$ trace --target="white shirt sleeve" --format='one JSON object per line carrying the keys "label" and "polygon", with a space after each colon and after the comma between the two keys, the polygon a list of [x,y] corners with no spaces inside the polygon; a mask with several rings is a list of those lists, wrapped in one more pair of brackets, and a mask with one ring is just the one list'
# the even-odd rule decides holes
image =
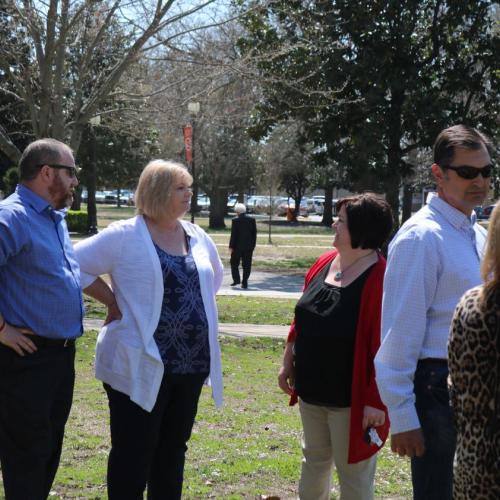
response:
{"label": "white shirt sleeve", "polygon": [[415,407],[415,398],[413,381],[417,363],[419,359],[426,332],[427,320],[427,313],[432,303],[437,288],[439,269],[439,261],[438,250],[433,243],[432,237],[427,231],[420,234],[416,231],[411,230],[396,239],[390,247],[384,285],[382,309],[381,345],[375,359],[376,379],[382,400],[388,409],[393,434],[420,428],[420,424]]}

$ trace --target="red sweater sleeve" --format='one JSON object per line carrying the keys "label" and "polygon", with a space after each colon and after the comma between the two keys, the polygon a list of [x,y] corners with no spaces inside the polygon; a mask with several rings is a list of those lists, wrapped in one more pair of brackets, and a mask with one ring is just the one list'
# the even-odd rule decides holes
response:
{"label": "red sweater sleeve", "polygon": [[365,404],[379,409],[386,410],[380,397],[375,378],[375,370],[373,362],[380,345],[381,314],[382,298],[382,293],[383,271],[381,275],[374,277],[376,285],[371,291],[370,299],[370,317],[372,322],[370,343],[369,346],[370,351],[369,356],[370,360],[368,378],[369,382],[366,392]]}

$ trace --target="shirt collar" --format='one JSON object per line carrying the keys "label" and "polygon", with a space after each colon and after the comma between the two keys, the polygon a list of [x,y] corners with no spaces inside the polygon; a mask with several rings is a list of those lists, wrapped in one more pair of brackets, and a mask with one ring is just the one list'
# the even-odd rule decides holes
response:
{"label": "shirt collar", "polygon": [[49,202],[37,194],[26,186],[22,184],[18,184],[16,188],[16,192],[21,199],[22,200],[30,205],[36,212],[41,213],[54,214],[52,217],[57,221],[64,219],[67,214],[67,209],[55,210]]}
{"label": "shirt collar", "polygon": [[31,206],[35,210],[39,213],[41,213],[49,208],[48,207],[52,208],[49,202],[37,194],[26,186],[22,184],[18,184],[16,188],[16,192],[20,198]]}
{"label": "shirt collar", "polygon": [[469,228],[476,222],[476,214],[472,212],[471,216],[467,217],[464,213],[455,208],[438,196],[437,193],[429,193],[426,200],[428,206],[438,212],[457,229],[464,227]]}

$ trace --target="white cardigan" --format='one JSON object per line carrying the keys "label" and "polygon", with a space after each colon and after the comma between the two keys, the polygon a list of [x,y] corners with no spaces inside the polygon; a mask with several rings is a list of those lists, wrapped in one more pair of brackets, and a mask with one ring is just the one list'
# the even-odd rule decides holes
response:
{"label": "white cardigan", "polygon": [[[102,328],[97,340],[95,369],[97,378],[108,384],[116,390],[129,395],[130,399],[147,411],[151,411],[156,401],[164,370],[164,366],[153,335],[159,322],[164,292],[162,271],[157,253],[143,217],[139,215],[131,219],[115,222],[100,233],[75,245],[75,251],[81,270],[81,287],[86,288],[101,274],[111,275],[112,286],[119,308],[123,315],[121,320],[114,321]],[[222,265],[215,244],[203,230],[193,224],[181,220],[183,228],[189,237],[194,260],[198,271],[202,298],[209,326],[210,370],[209,382],[212,387],[212,396],[217,406],[222,405],[222,373],[218,338],[218,323],[215,296],[222,282]]]}

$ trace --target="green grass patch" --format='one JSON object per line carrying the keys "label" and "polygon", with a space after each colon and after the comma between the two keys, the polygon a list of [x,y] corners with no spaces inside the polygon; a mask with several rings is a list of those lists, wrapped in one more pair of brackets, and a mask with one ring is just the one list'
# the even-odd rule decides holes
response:
{"label": "green grass patch", "polygon": [[217,296],[217,302],[219,314],[219,321],[222,323],[242,323],[257,324],[280,325],[289,325],[293,317],[294,308],[297,301],[292,299],[274,299],[254,297],[236,296]]}
{"label": "green grass patch", "polygon": [[[225,406],[217,411],[211,400],[209,387],[205,387],[200,400],[198,416],[188,450],[183,498],[254,499],[262,495],[276,495],[283,499],[296,498],[301,458],[300,444],[301,428],[298,409],[288,407],[287,398],[277,387],[277,376],[283,349],[283,340],[222,337],[221,342],[224,377]],[[106,499],[105,477],[109,443],[108,415],[107,400],[101,385],[93,376],[95,332],[87,332],[78,342],[76,367],[77,380],[73,407],[67,427],[61,465],[54,483],[52,499]],[[411,498],[409,463],[390,453],[387,445],[379,457],[376,479],[376,498]]]}
{"label": "green grass patch", "polygon": [[325,250],[320,251],[316,251],[313,256],[291,258],[280,260],[264,259],[256,259],[256,267],[262,271],[272,271],[277,272],[281,270],[286,271],[292,271],[303,274],[308,270],[321,254],[325,252]]}
{"label": "green grass patch", "polygon": [[[274,299],[254,297],[236,296],[222,296],[217,296],[217,302],[219,314],[219,321],[222,323],[246,323],[255,324],[286,325],[290,324],[293,314],[296,300],[286,299]],[[106,308],[96,300],[84,295],[86,311],[86,317],[91,318],[104,319],[106,312]]]}
{"label": "green grass patch", "polygon": [[[297,494],[296,486],[300,471],[300,444],[301,428],[297,408],[288,408],[286,397],[277,389],[276,378],[281,358],[283,341],[274,339],[228,338],[221,338],[224,375],[225,404],[222,410],[216,410],[211,400],[209,387],[203,390],[197,419],[189,446],[186,467],[184,498],[190,499],[211,498],[237,499],[256,498],[262,495],[276,495],[282,498],[294,498]],[[109,440],[107,400],[101,385],[93,376],[95,332],[88,332],[78,343],[76,368],[77,378],[73,408],[67,427],[63,454],[51,497],[55,499],[83,498],[88,499],[106,499],[105,479]],[[395,457],[387,448],[381,452],[376,479],[376,498],[411,498],[408,462]]]}

